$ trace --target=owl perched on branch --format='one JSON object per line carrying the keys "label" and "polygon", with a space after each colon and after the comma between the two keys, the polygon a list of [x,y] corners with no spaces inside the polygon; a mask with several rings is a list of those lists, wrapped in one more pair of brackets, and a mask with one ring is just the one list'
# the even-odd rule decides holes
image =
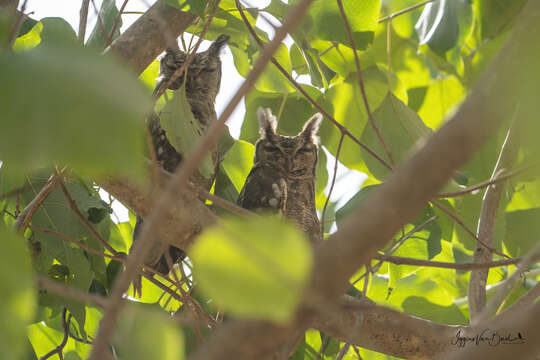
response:
{"label": "owl perched on branch", "polygon": [[318,113],[307,120],[301,132],[295,136],[284,136],[277,133],[277,121],[269,109],[259,109],[257,115],[260,127],[260,137],[256,144],[254,164],[241,191],[238,202],[243,207],[247,209],[272,209],[297,222],[314,244],[318,243],[322,238],[320,226],[315,207],[315,180],[318,157],[318,141],[317,132],[323,116]]}
{"label": "owl perched on branch", "polygon": [[[210,46],[206,51],[191,56],[187,68],[167,87],[172,90],[178,90],[185,82],[186,97],[194,117],[198,122],[203,133],[211,123],[217,120],[215,108],[215,100],[220,88],[221,76],[221,68],[220,51],[228,42],[230,36],[220,35]],[[165,131],[162,127],[158,115],[152,113],[147,122],[157,160],[162,167],[169,172],[174,172],[181,162],[183,157],[171,144],[168,139]],[[173,50],[169,49],[160,61],[160,78],[156,86],[155,91],[168,82],[175,71],[183,66],[190,56],[180,50]],[[182,260],[185,256],[184,251],[173,246],[168,246],[168,253],[172,263]],[[150,264],[159,272],[165,274],[170,271],[166,256],[162,255],[157,262]],[[193,180],[197,185],[208,188],[212,185],[210,180],[195,176]],[[133,237],[135,241],[140,232],[144,220],[138,216]]]}

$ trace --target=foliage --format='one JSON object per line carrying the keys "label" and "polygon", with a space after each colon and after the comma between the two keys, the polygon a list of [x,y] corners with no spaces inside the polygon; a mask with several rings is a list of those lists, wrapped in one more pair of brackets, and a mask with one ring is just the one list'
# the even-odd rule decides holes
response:
{"label": "foliage", "polygon": [[[87,359],[103,312],[100,307],[35,287],[35,277],[45,278],[92,295],[109,296],[131,242],[134,222],[117,222],[110,203],[101,200],[95,180],[106,174],[138,179],[142,175],[144,146],[143,119],[152,106],[149,90],[158,74],[156,61],[137,80],[121,63],[100,52],[121,33],[116,2],[105,0],[99,10],[101,22],[96,24],[83,47],[65,18],[25,19],[11,50],[0,49],[0,106],[2,113],[0,124],[0,237],[5,247],[1,253],[0,352],[10,359],[41,357],[63,342],[62,310],[67,309],[70,338],[62,349],[66,359]],[[352,47],[336,1],[316,0],[291,37],[273,56],[287,72],[302,81],[301,88],[351,134],[344,137],[339,127],[326,118],[319,132],[322,148],[317,169],[316,206],[320,214],[329,195],[325,188],[332,178],[335,157],[350,171],[362,171],[368,177],[360,189],[347,189],[346,199],[329,202],[324,230],[328,234],[343,222],[391,173],[387,166],[357,145],[360,140],[391,166],[400,164],[442,125],[463,100],[504,43],[525,1],[518,0],[503,8],[502,2],[482,0],[437,1],[407,12],[388,23],[379,21],[382,17],[416,4],[420,0],[342,0],[356,49]],[[286,323],[294,312],[309,278],[312,255],[297,227],[272,218],[259,217],[251,219],[228,218],[203,233],[176,274],[186,281],[180,286],[171,285],[171,276],[154,278],[174,290],[166,291],[144,277],[142,297],[128,299],[131,305],[123,312],[113,346],[120,359],[179,359],[199,345],[190,337],[208,336],[208,330],[196,324],[177,326],[166,315],[193,305],[173,295],[193,292],[196,305],[212,319],[224,310],[226,315]],[[371,300],[413,315],[446,324],[468,323],[467,293],[468,271],[388,264],[372,260],[372,276],[356,283],[350,293],[359,296],[364,289]],[[245,98],[245,114],[239,139],[223,140],[213,194],[234,203],[252,164],[255,142],[259,135],[255,115],[257,107],[270,107],[277,116],[280,134],[297,135],[307,117],[319,110],[275,67],[269,64]],[[450,262],[471,262],[475,241],[466,229],[431,202],[382,251],[399,256]],[[525,255],[535,245],[540,209],[540,181],[533,170],[508,180],[498,211],[494,249],[512,257]],[[231,0],[222,0],[205,37],[212,40],[223,32],[230,36],[230,49],[237,72],[245,78],[262,51]],[[443,192],[459,191],[490,178],[509,126],[505,126],[448,184]],[[164,128],[179,141],[173,145],[189,153],[200,136],[200,129],[177,119],[193,118],[182,87],[164,106]],[[335,359],[343,343],[311,328],[297,346],[293,359]],[[483,190],[438,201],[475,232],[482,205]],[[65,190],[56,186],[33,215],[28,229],[19,235],[12,232],[16,215],[34,199],[51,174],[65,176]],[[245,13],[251,27],[270,15],[281,22],[298,1],[272,0],[265,9],[251,8]],[[214,2],[161,0],[166,3],[207,19]],[[529,165],[536,156],[535,138],[526,146],[520,146],[514,168]],[[495,287],[515,269],[503,267],[491,272],[487,283]],[[505,300],[506,307],[537,282],[529,278]],[[212,163],[208,157],[200,166],[201,174],[212,177]],[[10,28],[2,18],[0,22],[0,41],[8,39]],[[363,359],[392,358],[361,348]],[[264,28],[254,28],[263,43],[271,37]],[[199,34],[203,26],[192,25],[187,31]],[[357,358],[352,347],[342,359]],[[226,212],[213,204],[218,216]],[[82,216],[72,211],[72,201]],[[106,249],[100,238],[116,251]],[[355,51],[361,68],[356,67]]]}

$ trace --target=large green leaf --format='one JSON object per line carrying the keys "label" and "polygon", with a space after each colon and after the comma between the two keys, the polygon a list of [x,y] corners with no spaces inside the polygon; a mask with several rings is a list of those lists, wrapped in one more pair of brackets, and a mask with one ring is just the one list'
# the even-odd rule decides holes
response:
{"label": "large green leaf", "polygon": [[62,47],[40,46],[36,49],[20,54],[0,53],[0,74],[4,85],[0,91],[0,105],[3,110],[0,137],[0,151],[2,159],[16,170],[23,172],[39,167],[57,163],[71,165],[86,172],[101,173],[126,173],[134,175],[143,168],[142,157],[135,155],[143,152],[142,126],[144,115],[151,106],[151,101],[135,78],[126,70],[108,58],[96,55],[79,47]]}
{"label": "large green leaf", "polygon": [[437,53],[442,54],[453,47],[457,42],[459,35],[459,26],[456,6],[459,6],[460,0],[440,0],[440,1],[429,3],[425,6],[421,16],[415,26],[420,40],[420,45],[427,44]]}
{"label": "large green leaf", "polygon": [[[94,28],[87,41],[87,46],[95,48],[101,51],[120,35],[120,29],[122,25],[122,20],[114,0],[104,0],[97,15],[99,20],[96,23]],[[111,37],[111,32],[114,26],[114,31]]]}
{"label": "large green leaf", "polygon": [[[268,92],[289,93],[295,90],[294,89],[286,77],[273,65],[269,65],[265,69],[254,85],[256,89],[263,92]],[[288,49],[284,44],[280,44],[278,49],[273,56],[282,67],[290,74],[292,71],[292,67]],[[260,51],[257,51],[253,56],[251,61],[253,65],[260,55]]]}
{"label": "large green leaf", "polygon": [[456,305],[443,306],[432,303],[423,297],[415,296],[411,296],[404,300],[402,305],[405,312],[409,314],[440,323],[452,325],[467,325],[468,321]]}
{"label": "large green leaf", "polygon": [[[336,41],[343,44],[351,45],[336,1],[316,0],[311,4],[306,20],[303,22],[302,27],[305,32],[318,38],[330,41]],[[365,49],[369,43],[373,41],[373,34],[378,21],[381,3],[380,0],[342,0],[344,11],[347,16],[351,30],[357,49]],[[291,4],[297,4],[299,0],[293,0]]]}
{"label": "large green leaf", "polygon": [[173,360],[184,360],[184,345],[183,334],[176,324],[162,312],[149,305],[132,305],[123,311],[120,317],[118,327],[116,341],[118,349],[118,358],[121,360],[146,360],[150,359]]}
{"label": "large green leaf", "polygon": [[540,229],[540,208],[531,208],[533,209],[522,210],[518,210],[506,213],[506,232],[504,240],[505,245],[509,253],[513,257],[522,256],[528,253],[531,248],[538,244],[538,236]]}
{"label": "large green leaf", "polygon": [[0,352],[5,359],[20,359],[27,350],[26,333],[26,327],[33,318],[36,305],[36,290],[33,282],[30,260],[30,254],[25,245],[25,240],[0,225],[0,236],[2,247],[0,254],[0,285],[2,289],[2,296],[0,296]]}
{"label": "large green leaf", "polygon": [[[411,151],[418,142],[431,134],[431,130],[426,126],[415,112],[408,107],[391,93],[388,93],[387,97],[373,114],[374,121],[386,145],[389,149],[395,164],[399,164]],[[388,161],[383,145],[372,126],[369,123],[365,128],[361,140],[379,155],[384,155],[384,158]],[[372,157],[366,157],[365,161],[371,173],[379,179],[384,179],[390,171],[376,159]]]}
{"label": "large green leaf", "polygon": [[205,231],[191,249],[190,256],[194,264],[194,272],[201,289],[227,311],[236,316],[271,320],[280,323],[285,323],[290,320],[296,306],[299,302],[302,291],[309,277],[312,261],[311,249],[304,235],[296,226],[273,217],[255,217],[250,219],[229,219]]}
{"label": "large green leaf", "polygon": [[465,96],[465,90],[463,87],[455,77],[447,77],[430,83],[424,98],[423,103],[418,112],[418,114],[423,120],[425,124],[433,129],[436,129],[442,125],[447,115],[461,103]]}
{"label": "large green leaf", "polygon": [[524,0],[503,1],[479,0],[474,2],[481,24],[481,32],[483,40],[495,37],[508,28],[516,18],[526,1]]}
{"label": "large green leaf", "polygon": [[244,141],[240,140],[234,143],[234,144],[227,154],[221,166],[238,192],[240,192],[249,173],[253,165],[254,152],[255,150],[254,146]]}
{"label": "large green leaf", "polygon": [[[168,100],[165,106],[161,111],[159,115],[163,129],[166,131],[166,135],[169,141],[180,154],[189,155],[195,148],[199,139],[202,135],[202,130],[200,124],[195,118],[191,110],[191,106],[186,98],[185,84],[174,92],[173,98]],[[204,177],[209,178],[214,174],[214,165],[210,154],[207,154],[199,166],[199,171]]]}
{"label": "large green leaf", "polygon": [[[359,140],[368,121],[368,118],[357,77],[354,72],[346,80],[336,84],[329,89],[326,93],[326,101],[322,104],[328,108],[333,108],[333,115],[336,120],[343,125]],[[388,84],[386,76],[376,67],[371,67],[363,71],[363,79],[370,110],[375,111],[387,96],[388,92]],[[353,169],[363,170],[364,155],[359,146],[347,137],[345,137],[339,159],[346,166]],[[341,133],[330,121],[324,121],[321,126],[320,135],[323,144],[335,157]]]}

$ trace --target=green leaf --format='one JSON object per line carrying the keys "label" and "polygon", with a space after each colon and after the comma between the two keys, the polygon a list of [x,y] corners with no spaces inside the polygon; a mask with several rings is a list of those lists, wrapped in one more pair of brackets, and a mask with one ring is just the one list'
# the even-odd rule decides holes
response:
{"label": "green leaf", "polygon": [[423,120],[425,124],[433,129],[439,128],[443,123],[447,114],[448,114],[458,106],[465,97],[465,89],[455,77],[451,76],[434,82],[430,84],[424,97],[423,103],[418,112],[418,114]]}
{"label": "green leaf", "polygon": [[300,49],[296,44],[293,44],[290,49],[290,56],[291,60],[292,68],[297,74],[307,74],[309,71],[308,65],[305,58]]}
{"label": "green leaf", "polygon": [[540,230],[540,208],[532,208],[532,209],[512,211],[505,214],[506,222],[506,232],[504,240],[504,243],[509,253],[512,257],[523,256],[538,243],[538,230]]}
{"label": "green leaf", "polygon": [[[356,75],[352,73],[348,79],[333,86],[327,92],[325,98],[326,104],[330,103],[333,110],[334,118],[343,125],[359,140],[368,120],[361,92]],[[376,67],[371,67],[363,71],[363,78],[369,105],[372,111],[377,108],[385,98],[388,92],[388,86],[386,78]],[[345,137],[340,154],[339,160],[350,169],[365,170],[363,155],[360,146],[347,137]],[[329,121],[324,121],[319,132],[323,145],[335,156],[341,134],[339,130]]]}
{"label": "green leaf", "polygon": [[27,349],[26,328],[33,319],[36,306],[36,299],[37,289],[35,289],[30,260],[30,254],[25,245],[26,240],[0,225],[0,237],[2,244],[2,250],[0,254],[0,285],[2,289],[2,296],[0,296],[0,352],[5,359],[20,359]]}
{"label": "green leaf", "polygon": [[[101,51],[116,39],[120,34],[120,29],[122,25],[122,20],[116,5],[115,0],[104,0],[98,13],[98,19],[93,30],[88,39],[86,45]],[[114,31],[109,41],[109,38],[114,25]],[[119,16],[118,22],[115,24],[116,20]]]}
{"label": "green leaf", "polygon": [[202,291],[206,293],[227,311],[236,316],[243,317],[265,319],[281,323],[289,321],[294,312],[309,277],[312,263],[311,248],[305,236],[296,226],[273,217],[256,217],[249,219],[230,219],[205,231],[191,249],[190,256],[194,264],[194,272]]}
{"label": "green leaf", "polygon": [[[236,203],[238,198],[239,193],[227,174],[221,165],[220,165],[216,174],[215,186],[214,190],[214,194],[219,197],[234,203]],[[218,205],[215,210],[219,209],[220,213],[223,210]]]}
{"label": "green leaf", "polygon": [[[321,39],[331,41],[336,41],[343,44],[350,45],[349,39],[336,1],[315,0],[310,7],[306,20],[302,23],[302,27],[306,33]],[[355,43],[358,50],[366,48],[368,44],[373,41],[373,33],[377,25],[381,4],[380,0],[342,0],[344,11],[347,16],[348,20]],[[297,4],[299,0],[293,0],[291,4]]]}
{"label": "green leaf", "polygon": [[152,103],[137,81],[126,69],[106,57],[100,56],[78,47],[60,47],[40,46],[34,50],[20,54],[0,53],[0,75],[4,85],[0,91],[0,105],[3,110],[0,137],[0,151],[3,161],[17,171],[23,172],[57,163],[71,165],[88,173],[125,173],[135,175],[143,168],[142,157],[133,155],[143,153],[142,120]]}
{"label": "green leaf", "polygon": [[508,28],[514,21],[526,2],[525,0],[521,0],[505,1],[479,0],[474,2],[481,24],[481,29],[482,39],[487,39],[495,37]]}
{"label": "green leaf", "polygon": [[[180,154],[189,155],[195,148],[198,141],[202,135],[202,130],[198,121],[195,119],[185,93],[185,83],[182,87],[175,91],[173,98],[168,100],[165,106],[161,111],[159,115],[163,129],[166,131],[166,135],[169,141]],[[199,166],[199,171],[204,177],[209,178],[214,174],[214,165],[210,154],[207,154]]]}
{"label": "green leaf", "polygon": [[202,16],[206,7],[208,1],[204,0],[159,0],[166,4],[176,8],[180,10],[193,13],[197,15]]}
{"label": "green leaf", "polygon": [[[407,156],[419,140],[426,138],[433,132],[426,126],[415,112],[408,107],[393,94],[388,92],[387,97],[373,113],[373,119],[386,145],[389,149],[392,155],[394,161],[397,165]],[[361,140],[384,159],[389,162],[385,149],[371,124],[365,125]],[[377,178],[381,180],[385,178],[390,171],[375,158],[369,156],[365,158],[365,163],[372,174]]]}
{"label": "green leaf", "polygon": [[427,44],[438,54],[443,54],[455,45],[459,36],[459,28],[457,12],[458,1],[452,0],[440,0],[440,1],[429,3],[425,5],[423,12],[415,26],[420,41],[420,45]]}
{"label": "green leaf", "polygon": [[137,306],[129,306],[121,314],[118,325],[116,341],[118,349],[119,359],[142,360],[154,359],[167,360],[184,360],[184,345],[183,334],[173,321],[162,312],[155,310],[153,306],[143,305]]}
{"label": "green leaf", "polygon": [[336,221],[338,228],[343,225],[344,222],[351,213],[353,213],[356,208],[362,204],[372,191],[379,187],[381,185],[372,185],[370,186],[366,186],[361,189],[344,205],[340,209],[336,211]]}
{"label": "green leaf", "polygon": [[18,37],[15,42],[13,48],[15,52],[20,52],[24,51],[29,50],[37,46],[41,41],[41,37],[40,35],[43,28],[43,24],[41,22],[37,22],[30,30],[23,35]]}
{"label": "green leaf", "polygon": [[[273,65],[269,64],[255,83],[255,88],[262,92],[268,92],[289,93],[295,90],[294,88],[290,83],[288,79]],[[278,49],[273,56],[288,73],[292,73],[292,67],[288,49],[284,44],[280,44]],[[256,62],[261,52],[259,50],[253,55],[252,64]]]}
{"label": "green leaf", "polygon": [[235,142],[231,149],[230,149],[221,165],[223,169],[236,189],[237,192],[240,192],[248,175],[252,168],[255,149],[254,146],[244,141],[240,140]]}
{"label": "green leaf", "polygon": [[443,324],[456,325],[467,325],[468,321],[458,308],[456,305],[442,306],[433,303],[423,297],[415,296],[410,296],[403,301],[402,306],[406,313]]}
{"label": "green leaf", "polygon": [[67,21],[62,18],[58,17],[48,17],[40,20],[40,22],[42,25],[42,29],[40,34],[41,40],[40,46],[60,46],[58,45],[66,46],[77,45],[77,37],[75,32],[71,26]]}

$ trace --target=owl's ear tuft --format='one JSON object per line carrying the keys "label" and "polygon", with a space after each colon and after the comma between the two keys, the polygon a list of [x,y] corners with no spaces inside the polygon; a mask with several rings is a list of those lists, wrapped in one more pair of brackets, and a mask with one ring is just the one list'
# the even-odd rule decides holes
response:
{"label": "owl's ear tuft", "polygon": [[271,138],[276,135],[277,127],[277,119],[272,114],[269,108],[264,109],[262,108],[258,108],[257,113],[259,124],[259,130],[261,138]]}
{"label": "owl's ear tuft", "polygon": [[314,114],[311,118],[307,120],[303,128],[303,129],[299,135],[306,137],[308,139],[316,139],[316,136],[323,118],[323,116],[319,113]]}
{"label": "owl's ear tuft", "polygon": [[230,38],[228,35],[220,34],[217,39],[213,41],[209,48],[208,52],[209,52],[210,56],[218,56],[220,51],[228,42]]}

